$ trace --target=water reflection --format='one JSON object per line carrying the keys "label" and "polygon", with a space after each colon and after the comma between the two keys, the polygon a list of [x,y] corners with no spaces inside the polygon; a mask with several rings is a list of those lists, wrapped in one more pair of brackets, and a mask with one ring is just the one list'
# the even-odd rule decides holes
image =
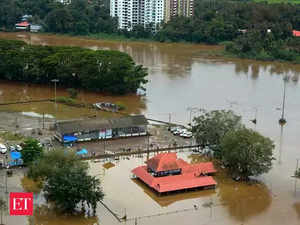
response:
{"label": "water reflection", "polygon": [[219,190],[218,194],[220,199],[221,204],[227,209],[232,217],[239,221],[244,222],[255,216],[264,212],[270,205],[272,201],[271,195],[268,189],[265,185],[259,183],[253,184],[248,184],[244,183],[236,182],[232,180],[226,179],[221,182],[217,179],[219,186]]}
{"label": "water reflection", "polygon": [[293,208],[294,208],[298,216],[298,219],[300,219],[300,202],[295,203],[293,204]]}
{"label": "water reflection", "polygon": [[296,65],[293,66],[286,63],[272,62],[265,62],[249,60],[239,60],[237,59],[232,62],[234,65],[235,74],[238,75],[247,75],[249,74],[253,80],[255,80],[260,77],[258,76],[263,73],[268,73],[272,76],[273,75],[285,75],[290,74],[291,78],[292,77],[291,81],[295,83],[297,83],[299,79],[300,70],[300,66]]}
{"label": "water reflection", "polygon": [[212,195],[216,193],[215,190],[206,190],[190,191],[185,193],[181,192],[175,193],[170,193],[166,195],[163,195],[159,196],[144,183],[141,181],[137,179],[132,179],[132,181],[136,184],[142,189],[143,189],[144,193],[162,207],[167,207],[171,205],[176,202],[190,199],[194,199],[212,196]]}
{"label": "water reflection", "polygon": [[279,147],[279,156],[278,163],[281,164],[282,156],[282,151],[283,141],[284,127],[283,129],[284,125],[280,125],[280,132]]}
{"label": "water reflection", "polygon": [[63,215],[57,212],[52,209],[50,209],[46,206],[39,206],[37,207],[36,207],[33,214],[34,215],[33,217],[29,217],[29,225],[46,225],[44,224],[51,225],[100,225],[100,223],[97,217],[89,217],[84,214],[72,215]]}

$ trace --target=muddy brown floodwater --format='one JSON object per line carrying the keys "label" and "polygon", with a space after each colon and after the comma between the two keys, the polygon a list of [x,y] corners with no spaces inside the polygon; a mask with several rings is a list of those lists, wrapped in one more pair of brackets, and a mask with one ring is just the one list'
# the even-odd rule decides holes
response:
{"label": "muddy brown floodwater", "polygon": [[[81,91],[80,98],[85,102],[106,101],[121,101],[126,105],[128,113],[144,113],[151,118],[168,120],[170,112],[172,121],[187,123],[190,119],[189,107],[196,107],[208,109],[231,109],[242,116],[246,125],[273,139],[276,145],[272,171],[256,178],[261,183],[250,185],[237,183],[229,179],[222,173],[217,174],[218,188],[213,190],[158,197],[142,184],[131,179],[130,169],[142,164],[145,158],[132,158],[115,162],[106,169],[101,163],[91,163],[91,173],[101,176],[103,188],[106,194],[104,201],[121,216],[126,213],[128,218],[137,218],[137,223],[146,225],[181,224],[259,225],[288,224],[295,225],[300,223],[300,182],[291,177],[296,167],[296,162],[300,155],[300,140],[298,136],[300,132],[300,107],[299,100],[300,94],[299,83],[300,65],[272,62],[260,62],[249,60],[214,58],[203,56],[205,52],[219,49],[221,47],[186,44],[166,44],[146,42],[124,42],[92,40],[61,36],[21,33],[0,33],[0,38],[24,40],[31,44],[79,46],[92,49],[112,49],[127,52],[138,63],[148,67],[149,73],[146,97],[138,97],[134,95],[110,97],[100,94]],[[0,102],[53,97],[55,89],[50,84],[46,86],[32,85],[1,81],[0,86]],[[93,218],[78,217],[75,223],[74,218],[65,219],[42,207],[34,218],[36,224],[63,224],[66,220],[73,224],[119,224],[109,212],[99,205],[98,216]],[[0,107],[5,111],[11,111],[56,114],[52,103],[40,103]],[[59,105],[57,113],[58,118],[70,118],[91,115],[97,112],[86,109],[80,109]],[[283,93],[283,76],[290,76],[286,90],[286,107],[285,116],[288,122],[282,129],[278,124]],[[183,152],[180,156],[194,162],[200,159]],[[16,178],[10,181],[12,186],[22,187]],[[64,89],[58,89],[59,95],[68,95]],[[257,126],[249,121],[254,118],[257,113]],[[27,218],[19,219],[21,224],[29,223]],[[17,225],[15,217],[8,224]],[[125,224],[136,224],[133,219]],[[98,113],[103,116],[112,116],[109,114]],[[193,209],[195,204],[199,210]],[[192,117],[198,114],[194,111]]]}

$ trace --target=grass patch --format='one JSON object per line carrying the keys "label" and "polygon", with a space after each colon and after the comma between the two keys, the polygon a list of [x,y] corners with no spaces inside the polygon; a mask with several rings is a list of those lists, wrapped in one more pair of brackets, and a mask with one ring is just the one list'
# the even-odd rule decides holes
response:
{"label": "grass patch", "polygon": [[60,96],[56,98],[56,102],[59,103],[60,103],[71,106],[80,107],[86,107],[86,104],[83,103],[78,101],[75,99],[68,97],[62,96]]}
{"label": "grass patch", "polygon": [[24,139],[24,135],[23,137],[22,135],[10,132],[6,131],[8,132],[1,132],[0,134],[0,138],[5,141],[22,141]]}

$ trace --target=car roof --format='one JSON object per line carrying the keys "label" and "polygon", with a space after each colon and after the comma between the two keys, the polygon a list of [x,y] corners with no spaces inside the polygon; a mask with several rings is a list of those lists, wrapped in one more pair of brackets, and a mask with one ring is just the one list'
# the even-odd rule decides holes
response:
{"label": "car roof", "polygon": [[4,144],[0,143],[0,148],[5,148],[6,150],[6,146]]}

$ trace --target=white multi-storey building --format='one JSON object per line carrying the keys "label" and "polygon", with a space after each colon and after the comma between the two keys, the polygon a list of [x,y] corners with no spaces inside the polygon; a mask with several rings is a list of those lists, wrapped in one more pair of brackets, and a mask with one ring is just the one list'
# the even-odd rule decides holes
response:
{"label": "white multi-storey building", "polygon": [[110,5],[110,15],[113,17],[118,17],[119,28],[124,29],[131,30],[136,24],[141,24],[145,27],[150,24],[155,28],[157,24],[161,23],[164,19],[164,0],[111,0]]}
{"label": "white multi-storey building", "polygon": [[147,24],[151,24],[155,26],[158,24],[160,24],[164,19],[164,0],[143,0],[145,1],[144,12],[144,26],[147,26]]}

